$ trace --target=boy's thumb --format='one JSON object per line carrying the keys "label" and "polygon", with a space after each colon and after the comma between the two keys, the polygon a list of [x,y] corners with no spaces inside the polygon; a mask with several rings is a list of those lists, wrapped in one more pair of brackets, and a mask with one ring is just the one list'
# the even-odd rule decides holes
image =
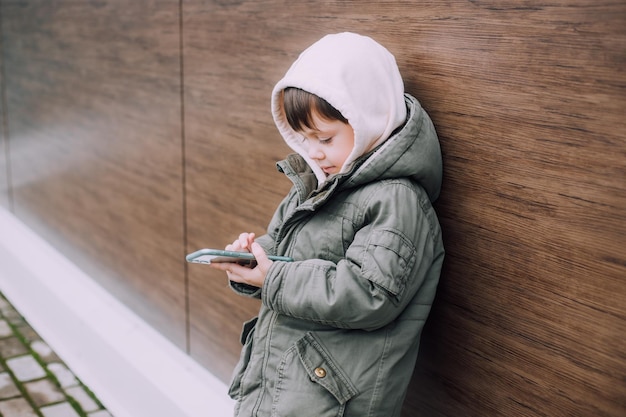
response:
{"label": "boy's thumb", "polygon": [[258,263],[270,261],[261,245],[256,242],[253,242],[251,246],[251,251]]}

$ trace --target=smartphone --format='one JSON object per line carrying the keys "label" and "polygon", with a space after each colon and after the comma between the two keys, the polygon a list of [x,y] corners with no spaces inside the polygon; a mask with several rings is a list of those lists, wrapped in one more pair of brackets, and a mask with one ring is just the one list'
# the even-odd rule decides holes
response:
{"label": "smartphone", "polygon": [[[253,254],[248,252],[229,251],[213,249],[201,249],[189,254],[186,257],[187,262],[209,264],[215,262],[232,262],[247,266],[251,265],[256,262]],[[269,255],[268,258],[273,261],[281,261],[290,262],[294,260],[291,257]]]}

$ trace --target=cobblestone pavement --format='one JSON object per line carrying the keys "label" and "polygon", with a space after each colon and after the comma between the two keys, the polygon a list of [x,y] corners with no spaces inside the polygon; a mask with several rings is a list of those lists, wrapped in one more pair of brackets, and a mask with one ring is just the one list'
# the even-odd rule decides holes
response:
{"label": "cobblestone pavement", "polygon": [[5,298],[0,292],[0,417],[112,417],[111,413],[106,410],[93,394],[72,372],[66,365]]}

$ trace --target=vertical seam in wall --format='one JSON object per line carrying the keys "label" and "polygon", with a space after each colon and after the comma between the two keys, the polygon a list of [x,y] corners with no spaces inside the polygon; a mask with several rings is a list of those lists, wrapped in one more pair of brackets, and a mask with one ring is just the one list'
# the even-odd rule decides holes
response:
{"label": "vertical seam in wall", "polygon": [[3,141],[5,152],[5,161],[7,185],[7,191],[10,211],[15,213],[12,180],[12,174],[10,154],[9,132],[8,125],[8,111],[6,95],[5,48],[5,40],[3,28],[3,22],[4,18],[3,11],[3,5],[0,0],[0,77],[1,81],[0,86],[0,92],[2,104],[2,125]]}
{"label": "vertical seam in wall", "polygon": [[[183,39],[183,1],[179,0],[178,10],[179,18],[179,69],[180,95],[181,151],[182,213],[183,241],[183,259],[187,252],[187,205],[186,182],[186,158],[185,135],[185,99],[184,68]],[[190,342],[190,311],[189,288],[189,274],[187,262],[184,262],[184,278],[185,336],[185,342],[187,355],[191,353]]]}

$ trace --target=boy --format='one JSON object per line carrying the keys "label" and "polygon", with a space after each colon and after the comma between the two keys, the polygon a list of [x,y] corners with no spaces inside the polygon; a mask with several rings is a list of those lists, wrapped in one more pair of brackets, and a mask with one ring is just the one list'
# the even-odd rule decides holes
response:
{"label": "boy", "polygon": [[[258,261],[253,269],[234,264],[210,264],[227,272],[231,287],[239,294],[261,298],[262,304],[258,317],[245,324],[242,336],[244,347],[228,393],[237,401],[235,416],[325,417],[348,416],[399,416],[416,360],[421,332],[434,298],[444,256],[439,223],[431,204],[440,194],[442,163],[438,139],[431,121],[416,99],[404,92],[403,82],[392,54],[370,38],[347,32],[326,36],[303,52],[272,92],[272,112],[276,124],[285,141],[295,152],[277,166],[295,184],[272,217],[267,234],[257,238],[251,233],[242,233],[226,250],[251,251]],[[293,257],[294,262],[271,262],[267,253]]]}

